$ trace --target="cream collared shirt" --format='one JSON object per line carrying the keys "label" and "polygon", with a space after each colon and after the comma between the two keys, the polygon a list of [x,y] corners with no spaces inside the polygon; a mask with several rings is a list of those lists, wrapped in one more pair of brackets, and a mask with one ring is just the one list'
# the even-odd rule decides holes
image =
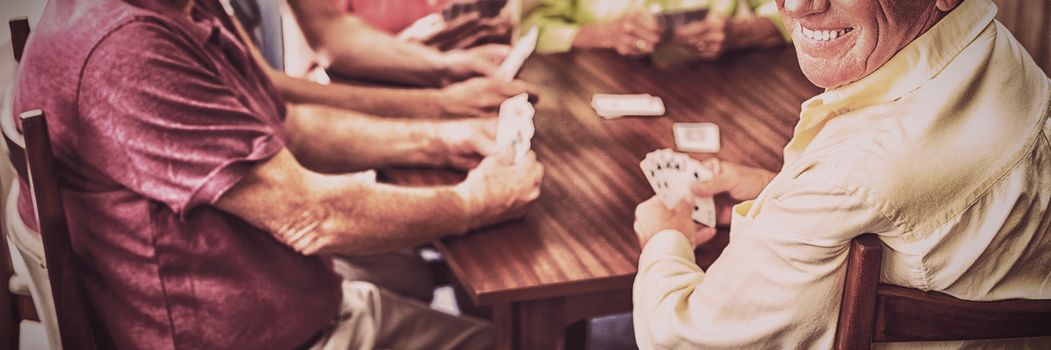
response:
{"label": "cream collared shirt", "polygon": [[[697,268],[691,245],[680,232],[666,231],[655,234],[641,254],[633,295],[636,338],[641,348],[831,348],[835,330],[850,239],[864,233],[878,233],[885,246],[882,282],[941,292],[971,300],[994,300],[1012,298],[1051,299],[1051,150],[1049,112],[1049,80],[1010,33],[994,19],[996,7],[987,0],[967,0],[877,71],[859,81],[830,90],[805,102],[793,138],[785,148],[785,166],[757,199],[735,206],[729,246],[707,272]],[[978,344],[912,344],[924,347],[960,347]],[[1040,347],[1051,347],[1051,339],[1029,339]]]}

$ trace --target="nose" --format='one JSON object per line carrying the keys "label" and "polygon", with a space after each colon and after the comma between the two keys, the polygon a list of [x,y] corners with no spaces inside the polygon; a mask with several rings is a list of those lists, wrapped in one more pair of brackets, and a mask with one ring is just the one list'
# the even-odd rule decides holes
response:
{"label": "nose", "polygon": [[778,2],[781,6],[782,13],[793,18],[801,18],[809,15],[823,12],[827,10],[829,6],[829,0],[779,0]]}

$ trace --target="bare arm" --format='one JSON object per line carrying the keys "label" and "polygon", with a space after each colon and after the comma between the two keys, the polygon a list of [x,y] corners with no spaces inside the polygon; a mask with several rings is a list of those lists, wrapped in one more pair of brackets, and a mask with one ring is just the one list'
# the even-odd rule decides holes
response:
{"label": "bare arm", "polygon": [[221,197],[216,204],[220,209],[229,212],[270,233],[280,241],[305,254],[336,252],[346,254],[379,253],[424,243],[445,235],[463,233],[471,226],[469,213],[464,198],[451,187],[419,188],[403,188],[373,183],[347,176],[318,174],[305,169],[292,156],[287,149],[262,164]]}
{"label": "bare arm", "polygon": [[283,150],[272,158],[259,164],[216,202],[216,206],[271,234],[278,240],[304,254],[337,253],[354,255],[382,253],[427,242],[449,234],[461,234],[475,228],[522,216],[528,204],[538,197],[543,170],[532,153],[523,161],[510,165],[510,153],[487,158],[460,183],[454,186],[422,188],[407,188],[376,183],[341,175],[322,175],[303,168],[287,150]]}
{"label": "bare arm", "polygon": [[442,117],[444,112],[441,102],[441,90],[430,88],[399,88],[372,86],[362,86],[342,83],[322,84],[290,76],[282,72],[269,70],[268,75],[288,102],[300,104],[317,104],[366,113],[378,116],[432,118]]}
{"label": "bare arm", "polygon": [[342,173],[398,165],[453,166],[463,168],[473,166],[480,157],[494,152],[495,118],[437,121],[381,118],[368,116],[348,111],[314,105],[292,105],[289,110],[285,125],[289,138],[289,147],[302,164],[313,170],[328,173]]}
{"label": "bare arm", "polygon": [[423,45],[399,41],[393,36],[375,29],[357,17],[340,12],[330,0],[289,0],[289,4],[308,42],[327,62],[329,69],[347,77],[374,80],[383,80],[407,84],[428,85],[440,85],[451,80],[459,80],[472,75],[486,75],[496,68],[495,63],[462,55],[457,50],[447,54]]}

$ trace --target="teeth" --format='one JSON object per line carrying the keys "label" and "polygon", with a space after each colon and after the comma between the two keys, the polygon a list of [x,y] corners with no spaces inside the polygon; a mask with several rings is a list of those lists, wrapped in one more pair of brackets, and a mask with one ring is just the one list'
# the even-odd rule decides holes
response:
{"label": "teeth", "polygon": [[804,27],[800,26],[803,36],[809,39],[817,41],[828,41],[833,40],[853,30],[849,28],[837,30],[811,30]]}

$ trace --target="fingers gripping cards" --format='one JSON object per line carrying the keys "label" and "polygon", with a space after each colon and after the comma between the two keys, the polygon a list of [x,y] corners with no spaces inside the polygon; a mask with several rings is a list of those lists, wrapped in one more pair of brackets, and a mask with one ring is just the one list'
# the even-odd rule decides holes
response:
{"label": "fingers gripping cards", "polygon": [[640,163],[640,167],[657,196],[665,207],[672,210],[681,200],[687,200],[693,204],[691,218],[698,223],[714,228],[716,224],[716,212],[713,197],[693,197],[690,188],[693,183],[707,181],[713,178],[712,171],[696,160],[683,153],[675,152],[669,149],[662,149],[649,153]]}
{"label": "fingers gripping cards", "polygon": [[509,147],[513,149],[514,155],[514,162],[520,161],[529,151],[531,147],[531,139],[535,132],[535,127],[533,122],[533,118],[535,111],[532,105],[529,101],[527,92],[510,98],[504,101],[501,105],[498,118],[498,126],[496,138],[496,143],[498,147],[505,149]]}

